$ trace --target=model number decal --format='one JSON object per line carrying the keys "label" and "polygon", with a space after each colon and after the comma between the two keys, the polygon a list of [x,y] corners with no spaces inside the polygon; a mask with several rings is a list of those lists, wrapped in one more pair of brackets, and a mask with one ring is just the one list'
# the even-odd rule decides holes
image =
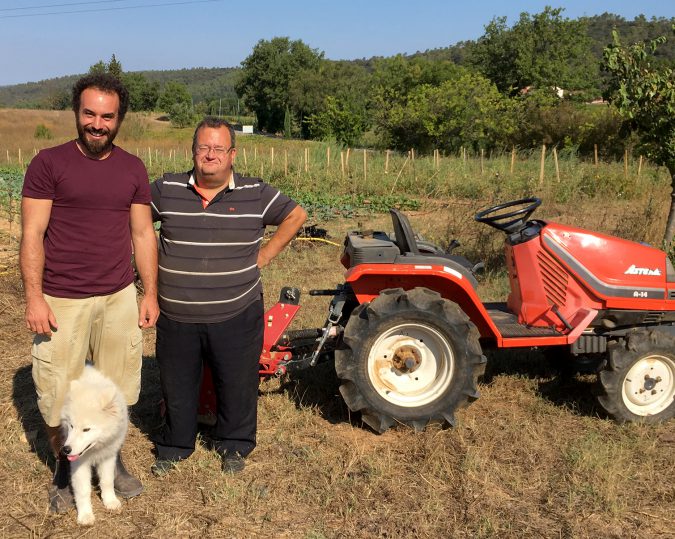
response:
{"label": "model number decal", "polygon": [[648,292],[644,291],[634,291],[633,293],[633,297],[638,298],[647,298],[648,296]]}

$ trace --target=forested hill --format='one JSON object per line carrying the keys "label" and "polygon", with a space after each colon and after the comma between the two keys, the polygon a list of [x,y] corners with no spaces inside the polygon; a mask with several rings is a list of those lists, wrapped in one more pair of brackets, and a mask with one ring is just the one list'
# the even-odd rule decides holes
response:
{"label": "forested hill", "polygon": [[588,35],[592,40],[592,49],[597,58],[601,59],[604,46],[612,41],[611,31],[616,28],[623,43],[633,43],[648,39],[653,39],[659,36],[669,36],[668,41],[659,47],[655,55],[663,60],[671,63],[675,62],[675,40],[671,39],[671,25],[675,23],[675,17],[670,19],[662,18],[656,18],[648,19],[641,15],[630,21],[609,13],[598,16],[581,18],[580,20],[586,22]]}
{"label": "forested hill", "polygon": [[[194,103],[215,102],[231,108],[237,105],[237,96],[234,88],[240,73],[240,67],[200,68],[137,72],[145,77],[147,81],[158,86],[158,92],[170,81],[177,82],[185,85]],[[671,24],[675,23],[675,19],[657,18],[648,19],[641,15],[630,21],[613,14],[605,13],[594,17],[583,17],[577,20],[585,24],[587,33],[591,41],[591,48],[597,62],[601,61],[603,48],[612,41],[612,29],[617,28],[623,43],[630,43],[653,38],[661,35],[672,36]],[[80,75],[71,75],[40,81],[8,86],[0,86],[0,107],[59,108],[68,108],[70,88]],[[480,38],[475,41],[463,41],[447,47],[422,51],[409,55],[411,57],[421,57],[432,61],[449,60],[459,65],[465,65],[472,49],[479,42]],[[675,63],[675,40],[669,38],[658,50],[657,55],[663,62]],[[375,58],[355,60],[351,63],[363,65],[370,71]],[[512,25],[518,21],[507,21]]]}
{"label": "forested hill", "polygon": [[[186,85],[195,103],[221,98],[227,101],[236,100],[236,95],[234,88],[239,68],[192,68],[190,69],[145,71],[135,72],[141,74],[151,83],[156,83],[163,88],[168,81],[178,82]],[[57,105],[68,97],[70,90],[75,82],[82,74],[78,74],[29,83],[7,86],[0,86],[0,106],[9,107],[52,108],[69,108]]]}
{"label": "forested hill", "polygon": [[[672,36],[671,25],[675,23],[675,18],[654,18],[648,19],[642,15],[631,20],[609,13],[596,16],[579,18],[578,20],[586,25],[588,36],[591,40],[591,46],[594,57],[599,63],[602,59],[603,49],[612,42],[612,31],[616,28],[623,43],[634,43],[655,38],[659,36]],[[449,60],[457,64],[462,65],[466,63],[468,53],[477,41],[463,41],[449,47],[424,50],[411,55],[413,57],[421,57],[431,60]],[[675,62],[675,40],[669,39],[657,50],[656,57],[671,63]],[[512,24],[516,21],[508,21]]]}

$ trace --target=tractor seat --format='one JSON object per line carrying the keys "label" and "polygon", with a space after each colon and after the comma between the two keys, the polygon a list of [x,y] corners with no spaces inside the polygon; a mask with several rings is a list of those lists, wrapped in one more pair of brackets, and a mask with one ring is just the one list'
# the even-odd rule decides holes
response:
{"label": "tractor seat", "polygon": [[[483,263],[473,264],[463,256],[453,255],[445,252],[439,247],[429,242],[418,241],[407,216],[393,207],[390,211],[394,232],[393,241],[400,251],[401,256],[396,258],[398,263],[429,264],[447,265],[452,267],[464,275],[477,287],[475,273],[483,269]],[[455,246],[459,243],[453,240],[452,244]]]}

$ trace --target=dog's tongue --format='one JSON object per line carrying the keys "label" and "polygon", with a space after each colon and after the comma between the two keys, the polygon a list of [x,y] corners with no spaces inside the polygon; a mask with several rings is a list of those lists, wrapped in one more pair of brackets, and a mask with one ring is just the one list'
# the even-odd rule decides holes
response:
{"label": "dog's tongue", "polygon": [[79,458],[80,455],[68,455],[67,458],[70,462],[75,461]]}

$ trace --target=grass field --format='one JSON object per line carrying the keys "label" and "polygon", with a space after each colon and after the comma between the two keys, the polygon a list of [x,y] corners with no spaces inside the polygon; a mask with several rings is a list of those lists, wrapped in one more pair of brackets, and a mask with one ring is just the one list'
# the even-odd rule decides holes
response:
{"label": "grass field", "polygon": [[[346,538],[602,538],[675,537],[675,421],[655,426],[617,425],[602,414],[592,395],[593,376],[563,376],[554,360],[532,349],[490,353],[487,370],[479,385],[481,399],[458,413],[458,425],[450,430],[430,429],[418,434],[402,427],[376,436],[342,403],[333,369],[326,363],[290,379],[265,382],[260,387],[258,445],[241,476],[224,476],[214,455],[202,446],[170,475],[157,480],[148,472],[153,459],[151,437],[160,426],[158,373],[154,358],[154,330],[145,333],[142,397],[131,413],[132,424],[124,452],[128,467],[145,482],[145,493],[124,503],[120,514],[107,514],[98,498],[93,503],[98,522],[88,531],[75,525],[75,513],[49,515],[45,498],[51,465],[36,405],[30,369],[30,335],[23,324],[23,299],[17,264],[18,221],[0,222],[0,414],[5,452],[0,464],[0,485],[6,494],[0,517],[0,537],[281,537],[311,539]],[[241,136],[239,166],[244,169],[242,149],[246,148],[247,165],[279,185],[313,200],[312,222],[327,229],[331,241],[340,244],[346,231],[361,228],[391,230],[388,217],[379,210],[387,195],[395,203],[416,202],[407,213],[424,238],[447,245],[453,237],[461,241],[461,253],[474,261],[484,260],[488,269],[478,288],[483,301],[503,299],[507,292],[499,233],[472,221],[477,209],[527,193],[545,199],[536,216],[657,244],[665,225],[669,191],[666,172],[644,163],[638,180],[637,163],[602,163],[598,166],[561,155],[559,183],[552,162],[547,161],[543,185],[539,181],[539,154],[519,154],[513,174],[510,154],[484,158],[482,175],[480,157],[446,156],[437,170],[432,157],[416,158],[414,172],[404,156],[390,156],[388,174],[384,174],[385,154],[369,155],[365,183],[360,152],[352,151],[351,172],[341,173],[339,148],[332,148],[332,166],[325,166],[326,146]],[[322,323],[327,311],[327,298],[309,298],[309,288],[329,288],[342,281],[338,246],[297,240],[263,273],[267,304],[273,303],[281,285],[296,285],[303,291],[302,308],[293,327],[316,327]],[[72,137],[72,113],[0,111],[0,167],[8,150],[32,154],[33,133],[38,122],[48,126],[55,136],[44,147]],[[143,116],[149,127],[137,142],[125,133],[119,144],[133,152],[135,143],[172,164],[174,147],[178,167],[182,150],[190,145],[190,136]],[[286,174],[283,167],[284,150],[296,165]],[[309,171],[304,170],[305,147],[311,148]],[[270,148],[275,147],[275,166],[271,162]],[[12,130],[23,126],[27,136]]]}

